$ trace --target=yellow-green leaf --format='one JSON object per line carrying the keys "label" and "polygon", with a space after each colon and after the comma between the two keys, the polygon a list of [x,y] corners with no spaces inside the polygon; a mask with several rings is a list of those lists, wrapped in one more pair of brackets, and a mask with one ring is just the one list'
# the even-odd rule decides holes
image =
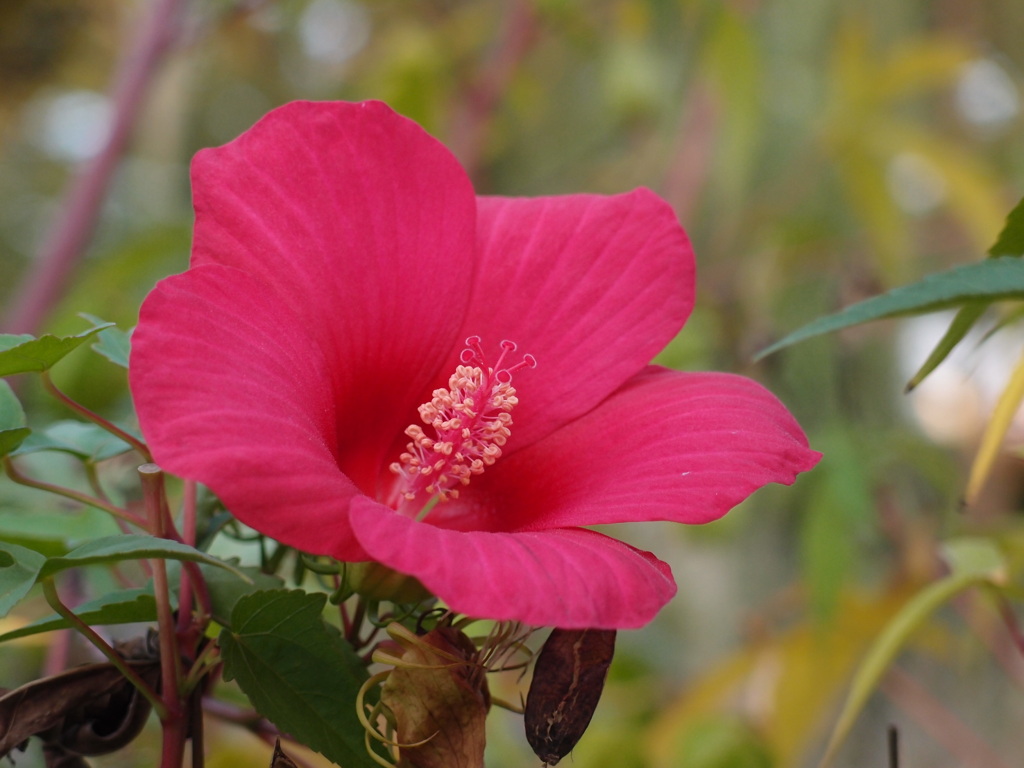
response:
{"label": "yellow-green leaf", "polygon": [[988,477],[994,463],[999,454],[1005,437],[1024,397],[1024,356],[1018,362],[1005,388],[1002,392],[982,437],[981,443],[971,468],[965,495],[965,502],[969,505],[973,503]]}
{"label": "yellow-green leaf", "polygon": [[888,624],[872,645],[858,669],[820,764],[823,768],[830,762],[885,672],[912,635],[937,608],[965,590],[983,583],[1000,584],[1004,579],[1004,559],[996,546],[985,539],[966,538],[949,542],[945,547],[947,560],[952,570],[951,574],[929,585],[915,595]]}

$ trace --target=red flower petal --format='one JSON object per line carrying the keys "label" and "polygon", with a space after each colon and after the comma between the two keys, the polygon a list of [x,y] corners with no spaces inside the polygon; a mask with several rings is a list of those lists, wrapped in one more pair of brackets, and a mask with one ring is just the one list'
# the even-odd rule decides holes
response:
{"label": "red flower petal", "polygon": [[258,276],[275,289],[283,306],[292,310],[324,353],[338,406],[340,465],[371,495],[394,438],[413,420],[425,388],[451,371],[440,371],[457,339],[473,279],[476,205],[472,187],[455,158],[416,124],[374,101],[360,104],[295,102],[273,111],[233,143],[197,153],[192,170],[196,219],[193,265],[215,263],[233,266]]}
{"label": "red flower petal", "polygon": [[466,488],[457,503],[472,509],[477,520],[493,530],[540,529],[634,521],[667,520],[698,525],[716,519],[768,482],[791,484],[798,473],[814,467],[821,455],[807,447],[806,438],[790,412],[768,391],[752,380],[731,374],[674,372],[652,366],[592,411],[525,450],[503,458]]}
{"label": "red flower petal", "polygon": [[590,409],[646,365],[681,328],[693,307],[694,267],[692,249],[670,206],[646,189],[609,197],[586,195],[528,199],[479,198],[479,266],[463,335],[479,335],[491,350],[504,338],[517,342],[520,352],[535,355],[539,367],[517,374],[514,380],[519,399],[507,454],[534,441]]}
{"label": "red flower petal", "polygon": [[350,516],[360,541],[374,559],[418,579],[456,611],[472,616],[521,621],[536,626],[557,626],[565,628],[631,628],[646,625],[677,590],[667,565],[651,555],[598,533],[581,529],[566,529],[521,533],[459,532],[411,520],[365,498],[354,499]]}
{"label": "red flower petal", "polygon": [[208,484],[240,520],[276,539],[311,552],[330,553],[345,559],[366,559],[348,524],[348,503],[359,491],[338,468],[332,445],[336,429],[329,372],[322,353],[291,310],[280,304],[277,294],[260,280],[235,269],[210,265],[161,281],[145,300],[132,342],[130,378],[141,427],[158,463],[167,471]]}

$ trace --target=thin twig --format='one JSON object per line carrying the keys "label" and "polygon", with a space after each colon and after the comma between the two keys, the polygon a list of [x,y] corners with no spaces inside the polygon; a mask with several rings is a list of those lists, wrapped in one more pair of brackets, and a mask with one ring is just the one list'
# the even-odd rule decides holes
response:
{"label": "thin twig", "polygon": [[532,46],[537,30],[537,15],[530,0],[508,0],[504,17],[497,41],[490,54],[480,67],[480,74],[466,89],[461,98],[460,110],[456,115],[448,143],[472,179],[477,176],[484,147],[484,142],[491,119],[519,66]]}
{"label": "thin twig", "polygon": [[[160,718],[163,736],[160,768],[180,768],[184,754],[187,726],[179,682],[181,678],[181,665],[177,632],[170,601],[170,593],[165,560],[153,559],[152,564],[159,633],[162,687],[161,692],[166,715]],[[151,530],[155,536],[166,537],[173,529],[166,500],[163,473],[159,466],[148,462],[137,469],[141,481],[144,505]]]}
{"label": "thin twig", "polygon": [[47,577],[41,581],[44,595],[49,605],[102,653],[152,704],[156,713],[162,717],[166,715],[166,708],[160,698],[115,650],[87,624],[83,621],[60,600],[53,577]]}
{"label": "thin twig", "polygon": [[149,15],[131,38],[136,43],[120,64],[112,90],[114,113],[109,135],[103,149],[71,181],[58,219],[50,229],[50,235],[42,246],[39,258],[34,260],[13,294],[14,300],[3,321],[3,328],[12,333],[36,333],[60,299],[76,262],[80,258],[96,227],[100,211],[118,162],[126,147],[130,133],[138,118],[144,98],[160,63],[175,42],[179,28],[179,17],[188,0],[154,0]]}
{"label": "thin twig", "polygon": [[711,172],[715,146],[719,136],[720,118],[719,109],[710,86],[699,80],[691,86],[675,141],[675,146],[663,185],[664,196],[673,207],[681,222],[694,221],[698,202]]}
{"label": "thin twig", "polygon": [[39,481],[22,474],[15,466],[9,456],[4,456],[2,460],[3,466],[9,478],[15,483],[52,493],[107,512],[115,517],[140,528],[147,529],[146,522],[126,510],[98,498],[68,488]]}
{"label": "thin twig", "polygon": [[141,441],[103,417],[73,399],[57,387],[53,382],[48,372],[44,371],[41,375],[42,382],[48,392],[72,410],[128,444],[142,457],[145,462],[152,462],[152,457],[146,444]]}
{"label": "thin twig", "polygon": [[898,706],[917,721],[926,732],[961,764],[968,768],[1010,768],[1007,764],[972,730],[914,679],[898,668],[892,666],[879,688]]}
{"label": "thin twig", "polygon": [[[184,483],[182,509],[182,537],[184,542],[190,546],[195,546],[196,538],[196,482],[187,479]],[[192,605],[193,601],[192,580],[192,575],[189,569],[182,568],[180,579],[178,623],[178,632],[184,634],[192,620]]]}

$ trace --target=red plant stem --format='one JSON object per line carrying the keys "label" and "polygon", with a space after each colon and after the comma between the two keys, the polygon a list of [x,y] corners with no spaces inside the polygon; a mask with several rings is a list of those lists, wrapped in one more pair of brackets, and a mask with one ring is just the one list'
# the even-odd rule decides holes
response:
{"label": "red plant stem", "polygon": [[718,111],[711,88],[699,80],[692,85],[676,139],[676,144],[664,183],[664,196],[673,207],[680,221],[685,222],[694,221],[698,202],[711,170],[720,121]]}
{"label": "red plant stem", "polygon": [[210,697],[204,697],[203,702],[203,711],[219,720],[239,726],[262,738],[273,738],[280,737],[281,733],[275,726],[253,710],[242,709],[232,704]]}
{"label": "red plant stem", "polygon": [[486,61],[481,66],[481,74],[466,90],[461,99],[462,107],[454,121],[449,144],[470,177],[475,179],[480,165],[488,123],[521,62],[530,48],[536,35],[537,17],[530,0],[508,0],[506,10],[497,43]]}
{"label": "red plant stem", "polygon": [[995,596],[1001,617],[1009,633],[1010,638],[1016,649],[1024,657],[1024,636],[1009,601],[1001,593],[995,593]]}
{"label": "red plant stem", "polygon": [[957,764],[969,768],[1010,768],[1007,764],[973,731],[914,679],[900,669],[892,667],[883,680],[880,689],[898,706],[908,713],[931,737],[954,757]]}
{"label": "red plant stem", "polygon": [[[203,699],[203,710],[208,714],[219,719],[242,727],[255,735],[269,745],[273,744],[282,737],[281,732],[271,723],[258,714],[250,710],[243,710],[225,702],[208,697]],[[312,768],[312,764],[293,754],[287,755],[296,765],[305,768]]]}
{"label": "red plant stem", "polygon": [[105,511],[117,518],[144,529],[148,528],[146,522],[129,512],[103,500],[65,487],[38,481],[20,473],[8,455],[2,458],[3,466],[9,478],[15,483],[65,497],[86,505]]}
{"label": "red plant stem", "polygon": [[74,400],[57,387],[53,382],[48,372],[44,371],[41,375],[42,382],[48,392],[72,410],[128,444],[139,453],[145,462],[153,461],[147,445],[90,409]]}
{"label": "red plant stem", "polygon": [[[171,607],[165,560],[155,558],[152,563],[155,597],[157,606],[158,633],[160,649],[162,691],[161,696],[166,713],[161,719],[163,738],[160,768],[180,768],[183,762],[187,725],[179,687],[180,671],[180,661],[175,621]],[[146,463],[137,469],[142,485],[144,505],[152,533],[157,536],[165,537],[173,530],[167,506],[162,470],[156,464]]]}
{"label": "red plant stem", "polygon": [[177,19],[188,0],[153,0],[150,14],[142,23],[138,32],[132,35],[135,45],[120,63],[112,91],[114,115],[105,147],[75,177],[69,186],[59,218],[50,229],[50,234],[41,248],[40,256],[32,264],[13,295],[12,305],[4,318],[2,327],[10,333],[36,333],[61,297],[73,267],[85,248],[96,226],[98,215],[119,159],[125,148],[147,90],[161,61],[172,46],[178,33]]}
{"label": "red plant stem", "polygon": [[[1024,647],[1019,629],[1016,625],[1016,619],[1007,600],[996,589],[978,590],[953,601],[954,606],[974,633],[983,643],[1006,674],[1007,678],[1019,686],[1024,688]],[[974,610],[980,603],[980,598],[991,596],[994,600],[1001,621],[1008,631],[1004,634],[998,625],[994,626]]]}

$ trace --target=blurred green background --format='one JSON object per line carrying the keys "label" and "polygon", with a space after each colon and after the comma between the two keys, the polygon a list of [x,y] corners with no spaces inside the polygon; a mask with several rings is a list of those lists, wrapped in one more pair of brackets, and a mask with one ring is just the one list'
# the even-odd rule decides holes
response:
{"label": "blurred green background", "polygon": [[[719,522],[698,529],[656,524],[616,532],[672,563],[681,593],[650,627],[622,634],[610,685],[590,731],[568,761],[578,768],[796,768],[815,764],[857,659],[907,597],[941,572],[937,543],[963,531],[996,534],[1020,563],[1022,477],[1017,459],[1007,456],[976,505],[960,508],[966,472],[993,401],[1021,350],[1012,325],[999,334],[1000,345],[974,343],[910,398],[901,389],[943,329],[942,322],[888,322],[805,343],[753,364],[753,354],[805,321],[939,269],[980,259],[1024,189],[1021,94],[1024,77],[1024,6],[1016,2],[783,0],[422,0],[210,0],[187,3],[174,44],[150,82],[94,232],[45,328],[70,333],[85,327],[76,312],[90,312],[129,328],[154,281],[187,265],[191,221],[187,163],[197,149],[229,141],[271,108],[293,99],[381,99],[422,124],[460,156],[482,194],[534,195],[652,188],[672,203],[696,246],[699,303],[686,329],[662,356],[668,366],[741,372],[763,381],[788,404],[826,459],[792,489],[769,488]],[[0,17],[0,307],[11,307],[59,215],[68,185],[102,147],[112,114],[111,85],[153,0],[3,0]],[[991,603],[969,594],[919,632],[860,720],[836,765],[886,768],[885,729],[891,722],[899,728],[904,768],[1017,765],[1024,750],[1024,665]],[[83,351],[58,366],[54,378],[80,400],[113,416],[131,412],[122,374]],[[519,716],[494,713],[487,763],[494,768],[536,764],[522,737]],[[266,765],[269,753],[252,738],[219,727],[210,733],[210,766]],[[58,535],[25,518],[32,500],[0,479],[0,534]],[[14,686],[45,653],[28,642],[0,655],[0,685]],[[66,416],[25,382],[23,395],[32,423]],[[149,765],[153,755],[138,752],[95,760],[97,766]],[[514,680],[497,686],[515,700]]]}

